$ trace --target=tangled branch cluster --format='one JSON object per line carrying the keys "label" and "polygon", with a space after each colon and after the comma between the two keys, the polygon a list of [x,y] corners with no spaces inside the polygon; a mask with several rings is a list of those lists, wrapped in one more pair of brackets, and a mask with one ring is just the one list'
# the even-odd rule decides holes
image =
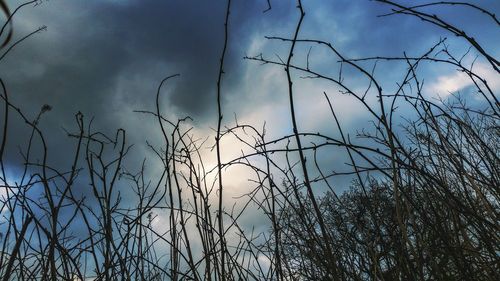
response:
{"label": "tangled branch cluster", "polygon": [[[299,0],[297,25],[291,37],[267,37],[289,45],[288,58],[274,60],[263,55],[249,56],[247,60],[284,69],[293,132],[278,139],[267,139],[265,129],[237,123],[232,127],[223,127],[221,105],[224,64],[230,20],[230,0],[226,12],[224,49],[221,56],[217,89],[218,124],[213,147],[218,155],[215,167],[206,167],[203,150],[207,140],[197,140],[188,124],[189,118],[172,121],[163,116],[160,104],[162,85],[177,75],[167,77],[158,88],[153,111],[138,111],[153,117],[162,140],[160,145],[147,144],[161,165],[161,173],[150,177],[143,161],[139,171],[131,172],[126,169],[130,147],[125,130],[119,129],[112,135],[93,130],[92,122],[79,113],[75,115],[76,128],[68,136],[74,147],[71,165],[62,168],[49,166],[46,136],[38,125],[51,106],[44,106],[33,120],[9,100],[8,90],[1,79],[3,111],[0,156],[0,212],[0,279],[5,280],[474,280],[500,280],[500,213],[499,102],[490,81],[474,69],[476,61],[485,61],[498,80],[499,61],[469,34],[426,10],[436,6],[464,6],[472,12],[481,12],[498,28],[498,21],[494,14],[475,5],[461,2],[439,2],[410,6],[391,1],[377,0],[393,10],[384,16],[406,15],[416,17],[462,39],[471,46],[466,54],[455,55],[443,38],[422,55],[349,59],[332,42],[303,38],[300,31],[307,12]],[[324,102],[329,106],[334,135],[300,130],[297,118],[296,76],[328,82],[369,114],[372,125],[353,136],[342,124],[336,111],[334,94],[324,91]],[[471,93],[477,102],[471,107],[467,99],[457,95],[446,100],[437,100],[427,97],[420,69],[426,65],[445,65],[465,74],[471,82]],[[7,177],[5,155],[12,115],[22,119],[32,133],[20,152],[24,166],[15,183]],[[241,198],[241,207],[230,209],[224,206],[225,186],[222,178],[234,166],[245,166],[254,188]],[[298,45],[323,47],[338,62],[339,70],[334,76],[295,61]],[[405,70],[395,89],[384,89],[374,66],[378,63],[405,65]],[[269,229],[263,232],[249,231],[239,218],[256,207],[266,216]],[[228,162],[222,162],[223,138],[233,136],[250,151]],[[321,153],[338,153],[346,154],[345,171],[335,171],[318,160]],[[346,75],[348,69],[368,82],[360,92]],[[347,192],[339,192],[335,179],[346,176],[353,177]],[[15,42],[6,41],[8,47],[0,59],[31,34]],[[121,194],[125,189],[133,191],[133,196]],[[472,62],[464,59],[476,55]],[[401,110],[408,119],[400,118]]]}

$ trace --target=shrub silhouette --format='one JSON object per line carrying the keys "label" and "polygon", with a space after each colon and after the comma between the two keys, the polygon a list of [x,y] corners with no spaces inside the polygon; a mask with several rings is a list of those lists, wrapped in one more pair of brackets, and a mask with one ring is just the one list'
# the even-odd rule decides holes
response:
{"label": "shrub silhouette", "polygon": [[[8,90],[2,80],[2,139],[0,149],[1,184],[0,213],[4,219],[0,223],[0,279],[5,280],[353,280],[499,280],[499,190],[499,104],[489,77],[476,71],[475,61],[483,62],[497,78],[499,62],[469,34],[427,10],[440,6],[461,7],[473,12],[480,12],[497,27],[498,21],[494,14],[474,4],[458,2],[437,2],[411,6],[384,0],[376,1],[392,10],[384,16],[404,15],[418,18],[464,40],[471,48],[464,54],[454,54],[448,47],[446,39],[442,39],[423,54],[416,56],[347,58],[333,43],[299,36],[307,11],[299,0],[297,25],[291,37],[266,37],[290,46],[286,59],[273,59],[262,55],[245,57],[248,61],[284,68],[292,134],[268,140],[265,130],[236,122],[233,127],[222,127],[222,110],[224,59],[230,39],[230,0],[225,15],[225,35],[217,82],[217,126],[213,148],[217,155],[216,167],[208,167],[203,151],[206,143],[192,135],[188,117],[173,121],[166,118],[161,109],[161,88],[177,75],[168,76],[159,84],[152,111],[136,111],[149,115],[161,134],[162,144],[147,144],[161,165],[160,174],[151,176],[145,159],[138,171],[129,171],[127,155],[131,148],[123,128],[111,133],[95,131],[91,122],[80,113],[75,114],[75,126],[67,138],[74,145],[71,166],[55,167],[48,164],[47,138],[38,125],[52,107],[44,105],[33,120],[9,100]],[[331,109],[331,122],[337,131],[331,135],[300,130],[296,112],[302,105],[295,100],[297,75],[329,82],[370,115],[372,123],[353,138],[340,122],[332,102],[332,94],[324,92],[324,101]],[[448,65],[468,76],[475,100],[473,105],[463,96],[455,95],[443,101],[427,97],[420,70],[421,65]],[[12,115],[20,118],[32,133],[20,153],[24,166],[15,182],[8,178],[5,155]],[[256,188],[248,191],[239,208],[224,208],[226,170],[233,166],[244,166]],[[334,77],[309,66],[309,53],[305,66],[293,59],[299,47],[317,45],[329,52],[341,67]],[[383,62],[407,67],[396,89],[384,89],[373,65]],[[267,216],[269,229],[263,232],[249,232],[240,217],[256,207]],[[317,159],[326,148],[346,155],[345,171],[332,171]],[[224,137],[235,136],[250,152],[223,163]],[[16,45],[40,30],[12,42],[8,25],[18,9],[36,1],[22,5],[11,14],[2,0],[0,5],[8,19],[2,31],[6,48],[0,60]],[[346,68],[368,81],[364,90],[358,92],[345,76]],[[353,178],[348,191],[341,192],[333,186],[336,179],[345,176]],[[466,64],[465,56],[477,56],[474,62]],[[87,188],[83,193],[77,186]]]}

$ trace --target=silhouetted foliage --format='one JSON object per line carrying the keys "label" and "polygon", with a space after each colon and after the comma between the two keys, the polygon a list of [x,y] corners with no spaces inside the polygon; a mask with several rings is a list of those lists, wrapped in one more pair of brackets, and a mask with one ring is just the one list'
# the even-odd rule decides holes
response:
{"label": "silhouetted foliage", "polygon": [[[290,46],[285,59],[260,55],[245,57],[250,61],[284,69],[292,133],[276,139],[268,139],[265,129],[235,122],[234,126],[224,128],[222,110],[224,59],[229,41],[230,0],[225,13],[225,34],[217,81],[217,126],[214,144],[193,135],[189,116],[173,121],[166,118],[161,106],[162,86],[179,75],[168,76],[160,83],[151,103],[152,110],[139,110],[135,113],[148,115],[157,126],[160,143],[146,145],[158,159],[143,160],[137,172],[128,170],[130,146],[124,129],[109,133],[94,130],[93,124],[80,113],[75,114],[75,127],[66,133],[74,149],[67,152],[72,161],[65,167],[52,167],[48,161],[47,138],[39,125],[52,108],[46,104],[34,115],[25,113],[9,100],[9,92],[1,78],[3,114],[0,153],[0,188],[4,193],[0,200],[0,279],[5,280],[500,280],[500,205],[500,126],[499,103],[488,76],[476,71],[475,63],[484,63],[498,80],[499,61],[470,35],[436,15],[424,12],[435,6],[460,6],[482,14],[498,26],[498,21],[493,13],[473,4],[458,2],[438,2],[408,6],[393,1],[377,0],[392,10],[384,16],[404,15],[416,17],[464,40],[471,48],[464,54],[453,54],[444,37],[419,56],[348,58],[332,43],[300,35],[307,11],[300,0],[297,4],[298,18],[292,37],[266,37]],[[334,133],[330,135],[300,130],[296,112],[301,106],[296,100],[296,80],[317,79],[331,84],[369,115],[371,126],[356,132],[355,136],[343,126],[334,107],[334,93],[323,92],[325,104],[329,106]],[[425,65],[445,65],[465,74],[471,82],[467,95],[473,96],[474,102],[465,95],[454,94],[444,101],[428,96],[419,70]],[[19,118],[30,131],[29,138],[19,146],[19,159],[24,165],[14,182],[6,172],[8,165],[5,154],[10,136],[11,118]],[[240,199],[241,206],[230,208],[223,205],[227,188],[222,180],[232,167],[246,167],[253,189]],[[309,52],[305,66],[294,60],[299,46],[324,48],[339,63],[336,75],[322,73],[309,64]],[[375,67],[377,63],[405,65],[395,89],[385,89]],[[268,232],[249,231],[241,220],[242,215],[257,209],[267,216]],[[0,60],[16,45],[43,28],[12,42],[10,29],[5,29],[18,9],[36,1],[24,3],[11,14],[2,0],[0,6],[9,17],[0,35],[5,35],[6,50]],[[318,161],[318,155],[325,152],[345,154],[345,171],[335,171]],[[235,137],[246,150],[237,158],[223,163],[224,138]],[[348,191],[340,192],[335,179],[347,176],[353,179]],[[209,167],[203,151],[209,145],[217,154],[217,162]],[[346,76],[346,69],[364,79],[366,86],[363,90]],[[148,172],[148,161],[160,163],[154,172]],[[467,56],[475,57],[472,62],[463,59]],[[273,7],[268,0],[265,12]]]}

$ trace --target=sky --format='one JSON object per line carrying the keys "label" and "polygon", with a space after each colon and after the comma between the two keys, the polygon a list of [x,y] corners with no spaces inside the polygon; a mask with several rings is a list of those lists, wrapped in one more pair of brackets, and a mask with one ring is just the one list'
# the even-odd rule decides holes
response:
{"label": "sky", "polygon": [[[79,111],[93,120],[94,128],[110,133],[119,128],[126,130],[129,142],[135,144],[128,165],[137,168],[143,159],[155,157],[145,143],[158,141],[160,137],[157,125],[151,117],[133,110],[154,110],[154,99],[158,85],[164,77],[174,74],[181,75],[169,81],[162,91],[162,113],[173,120],[187,116],[192,116],[193,133],[202,138],[210,136],[209,142],[213,144],[213,129],[217,124],[216,84],[220,57],[223,45],[225,1],[121,0],[49,0],[26,6],[15,15],[13,22],[14,41],[42,26],[47,28],[19,44],[0,61],[0,76],[6,84],[12,102],[33,119],[45,103],[53,108],[45,114],[39,124],[47,137],[49,148],[49,162],[54,165],[68,165],[74,143],[68,140],[65,130],[76,129],[74,115]],[[266,12],[269,3],[264,0],[249,1],[235,0],[232,5],[229,23],[229,40],[222,89],[223,125],[234,126],[236,116],[239,123],[248,123],[261,128],[265,124],[269,139],[292,133],[289,111],[286,75],[282,67],[261,64],[244,58],[261,54],[270,59],[286,58],[290,45],[276,40],[267,40],[265,36],[292,37],[299,16],[295,1],[270,0],[272,9]],[[444,31],[409,16],[377,17],[390,11],[389,6],[371,1],[333,0],[329,1],[309,0],[303,2],[306,15],[299,37],[329,41],[348,58],[379,56],[416,56],[424,53],[441,38],[448,37],[451,48],[458,53],[466,52],[465,42]],[[294,73],[299,125],[302,131],[319,132],[333,135],[337,133],[322,92],[331,95],[334,107],[344,127],[351,132],[368,127],[370,119],[365,111],[348,96],[338,94],[338,88],[326,82],[313,79],[302,79],[300,73]],[[434,12],[471,33],[492,55],[499,56],[500,30],[496,24],[478,12],[459,7],[436,7]],[[439,66],[422,67],[427,86],[426,93],[432,97],[447,97],[450,92],[465,91],[470,83],[452,68]],[[325,73],[335,74],[339,68],[336,58],[327,50],[316,45],[299,45],[293,61],[305,66],[308,52],[311,67]],[[19,119],[13,119],[6,158],[12,174],[23,165],[17,147],[26,143],[29,132]],[[376,74],[388,91],[395,88],[405,66],[380,62]],[[245,171],[236,169],[227,174],[230,197],[244,194],[247,180]],[[327,168],[341,169],[346,160],[345,154],[328,151],[320,156],[321,163]],[[228,161],[240,153],[241,145],[235,139],[229,139],[224,144],[223,160]],[[498,92],[500,79],[485,62],[478,61],[477,70],[491,78],[493,88]],[[344,75],[353,88],[362,91],[368,82],[346,69]],[[475,4],[500,15],[500,1],[475,1]],[[345,189],[350,179],[344,179],[335,184],[340,190]],[[213,151],[207,150],[208,164],[215,164]],[[21,2],[7,1],[12,10]]]}
{"label": "sky", "polygon": [[[152,109],[154,94],[161,78],[178,72],[181,76],[170,84],[164,99],[165,112],[174,116],[192,116],[198,128],[214,127],[216,120],[215,85],[223,38],[224,1],[174,1],[166,0],[124,1],[104,0],[96,1],[52,0],[25,7],[14,17],[14,40],[42,26],[47,30],[36,34],[18,46],[4,58],[0,65],[0,72],[14,101],[26,112],[35,115],[43,104],[52,105],[52,111],[44,117],[42,125],[53,134],[63,133],[60,127],[69,128],[74,125],[74,114],[80,110],[85,116],[96,118],[96,123],[107,131],[122,127],[131,133],[133,139],[142,142],[148,133],[134,134],[144,120],[132,110]],[[234,1],[230,18],[229,45],[223,89],[223,107],[227,116],[224,121],[231,122],[235,113],[241,121],[247,117],[258,123],[267,120],[269,127],[273,119],[288,122],[284,71],[278,67],[263,66],[242,57],[264,54],[271,58],[276,55],[287,56],[288,45],[267,40],[263,36],[291,36],[298,16],[294,1],[271,1],[272,9],[265,13],[267,1]],[[420,54],[442,37],[451,35],[414,18],[401,16],[376,17],[389,11],[389,7],[372,1],[341,1],[304,1],[306,16],[302,32],[303,36],[331,42],[348,57]],[[438,9],[440,15],[474,33],[479,42],[489,47],[490,51],[498,53],[498,29],[478,13],[459,8]],[[317,64],[318,69],[338,68],[324,49],[313,47],[310,64]],[[494,1],[478,1],[484,7],[497,12],[500,5]],[[323,126],[322,122],[304,112],[307,125]],[[381,66],[389,84],[394,82],[398,72],[385,72]],[[353,107],[342,115],[349,121],[356,113]],[[321,102],[321,95],[309,93],[306,99]],[[289,131],[277,120],[276,130]],[[296,57],[300,64],[304,61],[304,51]],[[8,1],[12,8],[16,6],[16,1]],[[458,90],[459,84],[450,86],[452,90]],[[447,81],[452,78],[438,77]],[[313,104],[305,107],[318,108]]]}

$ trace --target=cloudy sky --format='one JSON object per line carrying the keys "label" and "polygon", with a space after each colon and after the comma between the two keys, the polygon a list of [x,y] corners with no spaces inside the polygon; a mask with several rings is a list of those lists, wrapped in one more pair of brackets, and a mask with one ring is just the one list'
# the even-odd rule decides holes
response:
{"label": "cloudy sky", "polygon": [[[195,133],[202,137],[210,136],[217,123],[215,94],[219,60],[223,45],[225,1],[121,0],[49,0],[25,7],[14,16],[14,41],[42,26],[47,28],[18,45],[0,61],[0,75],[6,84],[11,100],[33,119],[45,103],[53,109],[44,115],[40,124],[49,141],[50,163],[67,164],[67,151],[73,144],[68,142],[63,129],[75,129],[74,114],[80,110],[87,118],[94,118],[94,128],[110,133],[119,128],[125,129],[134,148],[133,157],[141,160],[152,155],[145,143],[159,138],[157,126],[152,118],[132,111],[153,109],[156,90],[163,77],[177,73],[181,76],[170,81],[162,93],[162,110],[165,115],[173,120],[191,115]],[[265,121],[269,138],[292,133],[289,116],[286,77],[282,67],[262,64],[243,58],[262,54],[271,60],[285,59],[290,46],[284,42],[269,40],[264,36],[291,37],[299,15],[294,1],[271,0],[272,10],[262,13],[269,6],[266,0],[250,1],[234,0],[230,17],[228,50],[222,91],[225,126],[234,125],[234,115],[240,122],[262,127]],[[302,1],[307,14],[299,37],[329,41],[348,58],[383,56],[421,55],[441,38],[448,37],[450,45],[456,53],[466,52],[465,43],[442,30],[408,16],[376,17],[391,11],[388,6],[373,1],[353,0],[314,1]],[[367,115],[351,98],[338,94],[338,88],[323,81],[301,78],[301,73],[294,73],[299,124],[302,131],[321,132],[335,135],[335,127],[322,92],[327,92],[334,100],[334,107],[345,127],[353,131],[369,124]],[[499,26],[478,12],[461,7],[434,7],[434,12],[471,33],[491,53],[499,57]],[[423,68],[428,95],[447,97],[448,93],[466,89],[471,84],[453,69],[444,67]],[[306,65],[308,52],[310,67],[328,74],[335,74],[339,68],[336,58],[327,50],[316,45],[300,45],[294,60],[295,64]],[[13,170],[22,164],[16,146],[26,142],[28,133],[17,119],[13,122],[7,158]],[[379,63],[376,74],[388,90],[393,89],[401,77],[404,65]],[[321,159],[325,165],[337,165],[344,162],[343,155],[327,154]],[[366,81],[345,73],[354,90],[362,91],[367,86]],[[500,3],[496,1],[476,1],[480,5],[496,14],[500,14]],[[240,150],[238,144],[228,141],[223,157],[228,160]],[[477,69],[486,75],[494,75],[485,62],[478,62]],[[233,186],[245,180],[245,174],[233,171]],[[7,1],[12,10],[21,2]],[[492,79],[497,90],[499,79]]]}

